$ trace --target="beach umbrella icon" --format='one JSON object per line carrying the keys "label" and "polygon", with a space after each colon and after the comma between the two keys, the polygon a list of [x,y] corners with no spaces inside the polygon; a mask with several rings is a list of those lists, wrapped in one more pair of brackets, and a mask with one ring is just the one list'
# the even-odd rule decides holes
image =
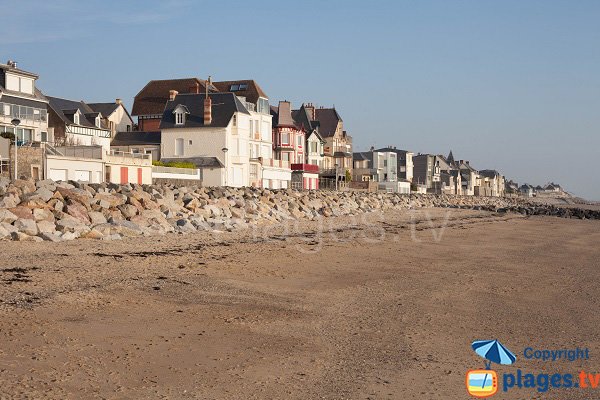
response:
{"label": "beach umbrella icon", "polygon": [[487,360],[485,368],[490,369],[491,363],[507,365],[513,364],[516,360],[516,356],[508,349],[497,340],[481,340],[472,342],[472,348],[478,355]]}

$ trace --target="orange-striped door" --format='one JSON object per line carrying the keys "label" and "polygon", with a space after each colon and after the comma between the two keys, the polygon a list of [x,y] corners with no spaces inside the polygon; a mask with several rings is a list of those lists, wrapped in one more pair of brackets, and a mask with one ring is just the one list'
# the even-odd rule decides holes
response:
{"label": "orange-striped door", "polygon": [[121,184],[125,184],[128,183],[128,167],[121,167],[120,174],[121,180]]}

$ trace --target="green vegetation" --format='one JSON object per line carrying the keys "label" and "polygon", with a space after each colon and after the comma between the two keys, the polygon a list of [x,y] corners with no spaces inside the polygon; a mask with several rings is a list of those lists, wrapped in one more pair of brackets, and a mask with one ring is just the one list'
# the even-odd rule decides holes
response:
{"label": "green vegetation", "polygon": [[197,169],[197,166],[193,163],[180,161],[182,162],[174,162],[176,161],[171,162],[153,161],[152,165],[156,166],[169,167],[178,168]]}
{"label": "green vegetation", "polygon": [[347,169],[345,172],[345,178],[346,182],[351,182],[352,180],[352,176],[349,170]]}
{"label": "green vegetation", "polygon": [[0,137],[10,139],[12,141],[14,141],[15,137],[14,133],[10,132],[2,132],[1,134],[0,132]]}

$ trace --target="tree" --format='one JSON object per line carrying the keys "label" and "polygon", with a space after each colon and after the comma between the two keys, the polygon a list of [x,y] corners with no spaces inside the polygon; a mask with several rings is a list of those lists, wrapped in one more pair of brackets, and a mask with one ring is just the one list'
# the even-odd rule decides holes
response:
{"label": "tree", "polygon": [[346,182],[351,182],[352,180],[352,176],[349,170],[347,169],[346,168],[345,174],[345,178]]}

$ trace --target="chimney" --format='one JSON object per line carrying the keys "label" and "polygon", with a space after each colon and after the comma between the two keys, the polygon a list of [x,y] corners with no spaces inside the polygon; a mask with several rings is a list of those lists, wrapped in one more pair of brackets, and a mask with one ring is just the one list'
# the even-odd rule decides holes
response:
{"label": "chimney", "polygon": [[169,93],[169,100],[172,101],[173,101],[178,94],[178,91],[174,90],[170,90]]}
{"label": "chimney", "polygon": [[197,81],[195,84],[196,85],[190,86],[189,91],[189,93],[195,94],[199,94],[200,92],[200,85]]}
{"label": "chimney", "polygon": [[464,162],[467,164],[465,165],[469,165],[468,166],[470,165],[469,162],[469,161]]}
{"label": "chimney", "polygon": [[459,160],[459,164],[463,164],[464,162],[464,160]]}
{"label": "chimney", "polygon": [[305,107],[306,110],[311,120],[312,121],[316,120],[315,108],[314,107],[312,103],[308,103]]}
{"label": "chimney", "polygon": [[204,125],[210,125],[212,122],[212,102],[210,97],[206,95],[204,102],[204,115],[203,117],[204,121]]}
{"label": "chimney", "polygon": [[116,104],[120,105],[122,104],[122,100],[119,98],[118,97],[115,101]]}
{"label": "chimney", "polygon": [[374,151],[375,150],[374,146],[371,146],[370,149],[370,151]]}

